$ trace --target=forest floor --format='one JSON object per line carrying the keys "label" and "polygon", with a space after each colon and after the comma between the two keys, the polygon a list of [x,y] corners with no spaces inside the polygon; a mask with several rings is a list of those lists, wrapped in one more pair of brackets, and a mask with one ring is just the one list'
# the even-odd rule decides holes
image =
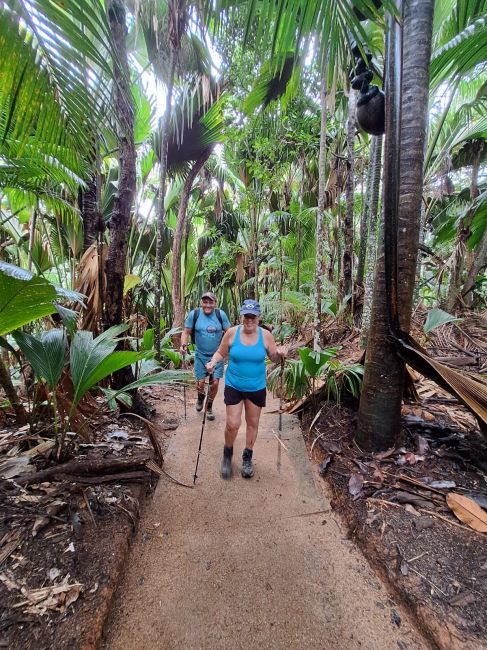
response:
{"label": "forest floor", "polygon": [[[40,434],[31,437],[27,427],[19,429],[5,421],[0,429],[0,473],[14,479],[0,482],[0,646],[13,650],[74,649],[98,647],[114,591],[125,568],[128,549],[139,520],[141,507],[155,485],[156,477],[142,463],[134,468],[112,468],[81,475],[62,474],[62,465],[57,465],[56,476],[23,487],[18,483],[32,472],[47,466],[56,467],[48,457],[52,453],[51,440]],[[71,451],[80,463],[89,466],[99,462],[132,464],[136,458],[155,459],[153,445],[142,421],[107,413],[94,420],[91,434],[83,439],[76,438],[70,443]],[[182,410],[182,397],[177,390],[165,387],[151,390],[151,401],[158,412],[156,434],[161,443],[177,426]]]}
{"label": "forest floor", "polygon": [[[330,403],[323,406],[320,416],[308,431],[313,419],[311,414],[303,416],[303,425],[314,462],[320,464],[321,473],[331,493],[331,508],[340,515],[350,531],[350,537],[359,547],[385,583],[394,590],[397,599],[414,612],[421,628],[442,650],[473,649],[487,648],[487,536],[474,531],[456,519],[446,501],[447,494],[453,493],[468,497],[487,507],[487,484],[485,474],[471,463],[471,454],[478,454],[477,458],[485,458],[486,448],[479,439],[473,446],[465,438],[465,433],[443,414],[443,418],[430,405],[405,407],[403,421],[408,434],[403,445],[385,455],[372,456],[361,452],[352,439],[356,423],[356,411]],[[414,428],[424,417],[431,426],[434,414],[434,425],[428,430]]]}
{"label": "forest floor", "polygon": [[[394,448],[378,454],[365,454],[354,441],[357,419],[357,405],[350,395],[344,395],[344,403],[308,400],[301,414],[303,431],[312,459],[320,465],[319,471],[330,491],[331,505],[350,529],[350,538],[356,542],[384,582],[392,588],[398,599],[414,613],[421,628],[442,650],[487,648],[487,535],[464,523],[470,510],[477,507],[484,526],[487,521],[487,439],[475,417],[451,395],[423,376],[411,371],[416,397],[405,400],[402,411],[402,441]],[[487,369],[487,350],[483,347],[487,323],[484,317],[465,318],[461,328],[454,324],[445,326],[425,340],[421,333],[422,318],[416,318],[414,337],[429,349],[430,354],[455,368],[470,366],[469,370],[485,376]],[[330,331],[328,345],[342,343],[341,360],[357,361],[362,353],[358,345],[358,335],[344,331]]]}

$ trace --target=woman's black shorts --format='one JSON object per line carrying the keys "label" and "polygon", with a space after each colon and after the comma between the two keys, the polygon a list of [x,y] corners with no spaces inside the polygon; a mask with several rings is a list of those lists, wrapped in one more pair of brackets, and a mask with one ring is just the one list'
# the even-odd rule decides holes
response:
{"label": "woman's black shorts", "polygon": [[224,403],[227,405],[234,405],[238,404],[243,400],[248,399],[254,404],[259,407],[265,407],[266,403],[266,388],[256,391],[247,392],[238,390],[226,385],[224,389]]}

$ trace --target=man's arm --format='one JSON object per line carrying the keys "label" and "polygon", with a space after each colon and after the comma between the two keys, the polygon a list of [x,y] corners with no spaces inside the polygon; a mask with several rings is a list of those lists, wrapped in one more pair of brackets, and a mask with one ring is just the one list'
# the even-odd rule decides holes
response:
{"label": "man's arm", "polygon": [[180,347],[180,351],[182,354],[186,354],[188,345],[192,331],[190,328],[185,327],[182,332],[181,337]]}

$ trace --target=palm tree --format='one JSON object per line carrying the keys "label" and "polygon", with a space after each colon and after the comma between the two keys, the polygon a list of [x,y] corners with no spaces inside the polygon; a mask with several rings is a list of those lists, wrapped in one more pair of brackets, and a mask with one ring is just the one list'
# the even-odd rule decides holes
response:
{"label": "palm tree", "polygon": [[[434,0],[412,0],[404,5],[402,32],[389,21],[386,83],[386,137],[384,191],[384,249],[378,262],[371,323],[366,356],[364,382],[360,401],[357,440],[360,447],[368,449],[386,449],[396,443],[399,433],[400,415],[404,378],[404,362],[398,357],[391,335],[399,336],[400,331],[409,332],[419,239],[423,176],[424,147],[428,106],[429,70]],[[396,41],[396,34],[409,44],[403,51],[402,71],[395,53],[400,50],[400,42]],[[397,79],[402,72],[402,82],[400,87]],[[396,254],[398,249],[402,252],[399,260]],[[400,167],[398,158],[399,148],[401,152]]]}
{"label": "palm tree", "polygon": [[[354,193],[355,187],[354,178],[355,156],[354,148],[355,140],[356,116],[356,94],[354,90],[350,88],[349,93],[348,111],[347,144],[347,163],[348,171],[346,185],[346,209],[344,225],[344,236],[345,244],[343,258],[343,297],[352,296],[353,279],[352,278],[353,272],[354,226],[353,214],[354,208]],[[347,302],[347,311],[351,309],[352,301]]]}
{"label": "palm tree", "polygon": [[382,225],[378,218],[378,212],[382,165],[382,144],[383,136],[373,136],[371,146],[369,168],[370,166],[370,189],[366,210],[368,214],[368,232],[364,233],[367,238],[366,248],[367,256],[365,268],[366,268],[366,275],[364,291],[364,300],[362,313],[361,334],[361,346],[366,348],[371,314],[373,292],[374,288],[374,275],[377,251],[378,231],[381,235]]}
{"label": "palm tree", "polygon": [[[161,332],[160,326],[161,304],[161,294],[163,234],[165,214],[163,197],[165,197],[167,169],[167,150],[169,138],[169,127],[173,89],[176,67],[188,18],[186,0],[167,0],[167,4],[152,0],[148,8],[143,8],[142,13],[145,19],[145,29],[146,41],[155,34],[157,35],[151,40],[161,44],[155,50],[153,61],[154,68],[157,72],[162,63],[161,59],[169,53],[169,63],[166,84],[166,102],[165,111],[162,121],[159,162],[159,208],[157,216],[157,227],[155,273],[154,302],[154,341],[157,358],[160,358]],[[167,20],[162,20],[158,31],[161,4]],[[149,54],[152,49],[148,47]]]}
{"label": "palm tree", "polygon": [[106,271],[108,292],[106,296],[104,321],[107,328],[122,322],[123,286],[124,282],[127,248],[127,240],[130,224],[131,213],[136,184],[136,155],[134,137],[134,111],[129,87],[130,75],[127,58],[126,42],[126,14],[123,0],[110,0],[107,4],[107,13],[118,57],[113,62],[113,70],[115,101],[117,116],[119,169],[117,190],[114,199],[111,217],[109,222],[110,240]]}
{"label": "palm tree", "polygon": [[322,294],[323,262],[325,251],[324,223],[326,196],[326,127],[327,113],[326,106],[328,79],[328,58],[326,54],[322,69],[320,95],[321,124],[320,131],[320,144],[318,168],[319,173],[318,196],[318,204],[316,222],[316,255],[315,278],[315,312],[314,335],[314,349],[319,350],[321,341],[321,312]]}

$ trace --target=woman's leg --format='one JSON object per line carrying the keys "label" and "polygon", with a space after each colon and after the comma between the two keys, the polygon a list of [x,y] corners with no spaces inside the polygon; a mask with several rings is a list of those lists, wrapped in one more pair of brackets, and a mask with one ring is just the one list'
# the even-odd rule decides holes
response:
{"label": "woman's leg", "polygon": [[243,400],[236,405],[226,405],[226,410],[225,442],[225,447],[233,447],[241,422],[243,404]]}
{"label": "woman's leg", "polygon": [[243,404],[243,400],[238,403],[233,405],[226,405],[226,415],[225,438],[223,454],[220,473],[223,479],[228,479],[231,477],[232,471],[231,463],[233,454],[233,445],[240,426]]}
{"label": "woman's leg", "polygon": [[262,407],[256,405],[247,398],[245,402],[246,436],[246,448],[253,449],[257,436],[259,423]]}

